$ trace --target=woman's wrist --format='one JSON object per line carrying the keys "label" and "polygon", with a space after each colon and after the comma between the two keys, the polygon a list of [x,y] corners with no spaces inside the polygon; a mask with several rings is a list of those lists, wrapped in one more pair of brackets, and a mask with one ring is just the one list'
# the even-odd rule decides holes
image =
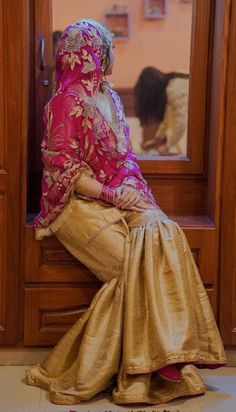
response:
{"label": "woman's wrist", "polygon": [[115,190],[105,185],[103,185],[102,188],[100,195],[100,199],[106,203],[114,205],[115,194]]}
{"label": "woman's wrist", "polygon": [[75,188],[75,193],[93,199],[99,199],[102,187],[102,183],[101,183],[84,171],[77,180]]}
{"label": "woman's wrist", "polygon": [[127,182],[124,183],[123,182],[121,186],[126,186],[130,188],[134,188],[132,189],[136,190],[138,189],[134,186],[134,184]]}

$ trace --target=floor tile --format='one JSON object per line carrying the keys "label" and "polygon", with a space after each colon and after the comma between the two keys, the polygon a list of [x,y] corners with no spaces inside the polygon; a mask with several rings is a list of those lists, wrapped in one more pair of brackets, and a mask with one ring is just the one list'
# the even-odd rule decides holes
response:
{"label": "floor tile", "polygon": [[32,412],[39,411],[41,389],[31,386],[27,385],[24,376],[25,366],[0,366],[0,412]]}
{"label": "floor tile", "polygon": [[204,412],[236,412],[236,368],[224,367],[226,368],[220,368],[217,370],[209,372],[208,370],[201,371],[201,374],[207,387],[207,393],[203,396],[198,398],[199,405]]}

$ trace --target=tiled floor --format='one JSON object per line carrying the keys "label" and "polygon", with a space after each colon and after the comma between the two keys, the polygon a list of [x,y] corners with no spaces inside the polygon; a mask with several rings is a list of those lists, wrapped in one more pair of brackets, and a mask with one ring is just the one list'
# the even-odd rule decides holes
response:
{"label": "tiled floor", "polygon": [[126,406],[115,405],[112,401],[110,394],[104,394],[94,397],[92,401],[84,402],[80,405],[74,406],[63,406],[50,403],[47,391],[39,388],[27,385],[24,376],[24,372],[27,366],[0,366],[0,411],[3,412],[91,412],[119,412],[123,411],[136,412],[203,412],[236,412],[236,367],[225,367],[211,371],[206,369],[200,371],[207,386],[207,391],[205,395],[178,399],[165,404],[159,405],[145,406],[141,404]]}

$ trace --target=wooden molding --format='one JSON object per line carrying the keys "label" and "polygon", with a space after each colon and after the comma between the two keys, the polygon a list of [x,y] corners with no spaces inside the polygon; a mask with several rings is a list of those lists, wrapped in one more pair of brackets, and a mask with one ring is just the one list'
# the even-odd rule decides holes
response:
{"label": "wooden molding", "polygon": [[[19,296],[18,292],[19,280],[19,240],[20,218],[19,201],[20,203],[20,169],[22,108],[21,104],[22,92],[21,78],[22,70],[21,13],[21,7],[15,7],[15,2],[12,0],[2,0],[0,4],[0,57],[2,63],[0,67],[0,110],[1,114],[0,123],[0,220],[1,227],[0,244],[0,328],[0,344],[16,344],[18,333],[18,300]],[[11,48],[9,45],[15,45]]]}
{"label": "wooden molding", "polygon": [[230,36],[227,78],[225,118],[225,130],[224,153],[222,172],[222,199],[221,222],[221,239],[220,262],[220,329],[225,343],[229,345],[236,345],[236,251],[236,163],[236,124],[235,120],[236,106],[236,79],[235,74],[236,56],[235,52],[236,46],[236,2],[232,0],[231,7],[231,22],[229,30]]}

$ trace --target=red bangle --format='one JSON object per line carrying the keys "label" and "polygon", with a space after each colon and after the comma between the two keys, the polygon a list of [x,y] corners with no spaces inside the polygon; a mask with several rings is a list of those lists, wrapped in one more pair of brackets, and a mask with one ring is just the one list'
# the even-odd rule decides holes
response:
{"label": "red bangle", "polygon": [[114,205],[114,189],[112,189],[107,186],[103,185],[102,188],[101,194],[100,195],[100,199],[104,201],[106,203]]}

